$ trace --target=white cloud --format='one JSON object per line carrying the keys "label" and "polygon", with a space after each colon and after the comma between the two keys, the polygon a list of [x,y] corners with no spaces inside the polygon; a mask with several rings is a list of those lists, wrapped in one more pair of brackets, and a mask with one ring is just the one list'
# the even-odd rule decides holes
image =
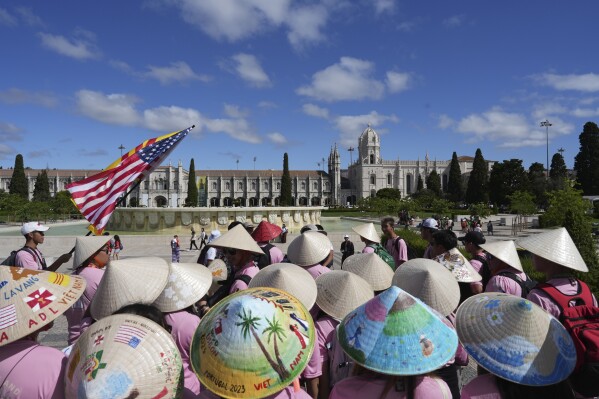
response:
{"label": "white cloud", "polygon": [[377,80],[370,78],[374,69],[374,63],[350,57],[342,57],[339,63],[335,64],[315,73],[312,77],[312,81],[310,85],[301,87],[296,90],[298,94],[329,102],[348,100],[358,100],[367,98],[372,99],[379,99],[383,96],[385,88],[384,84]]}
{"label": "white cloud", "polygon": [[267,134],[267,137],[274,143],[279,146],[281,146],[288,143],[288,142],[287,138],[280,133],[278,132],[272,132],[274,133]]}
{"label": "white cloud", "polygon": [[462,15],[454,15],[444,19],[442,23],[447,27],[451,28],[455,28],[460,26],[464,23],[466,18],[465,15],[461,14]]}
{"label": "white cloud", "polygon": [[403,21],[398,24],[397,29],[403,32],[412,32],[414,29],[418,24],[418,22],[416,21]]}
{"label": "white cloud", "polygon": [[572,90],[586,92],[595,92],[599,91],[599,74],[590,73],[578,75],[573,74],[561,75],[548,73],[547,73],[534,77],[540,84],[551,87],[557,90],[563,91],[564,90]]}
{"label": "white cloud", "polygon": [[123,94],[108,94],[87,90],[79,90],[76,94],[77,107],[80,113],[86,116],[99,121],[110,124],[126,126],[133,126],[138,125],[140,121],[140,117],[134,106],[140,101],[134,96]]}
{"label": "white cloud", "polygon": [[391,93],[396,93],[407,90],[409,88],[411,81],[411,77],[409,73],[403,73],[392,71],[388,71],[386,74],[386,82],[388,89]]}
{"label": "white cloud", "polygon": [[23,141],[22,129],[11,123],[5,122],[0,121],[0,141]]}
{"label": "white cloud", "polygon": [[249,143],[256,144],[260,143],[262,141],[260,137],[253,132],[247,120],[245,119],[211,119],[204,122],[207,129],[213,132],[222,132],[230,136],[235,139]]}
{"label": "white cloud", "polygon": [[156,131],[165,132],[169,132],[181,130],[193,125],[196,125],[196,130],[201,131],[203,120],[202,115],[197,111],[193,109],[174,106],[164,106],[156,108],[143,110],[143,125],[148,128]]}
{"label": "white cloud", "polygon": [[543,102],[533,105],[532,116],[534,120],[538,120],[539,122],[546,119],[551,119],[555,116],[560,114],[564,114],[568,112],[568,109],[564,106],[556,102],[553,101]]}
{"label": "white cloud", "polygon": [[43,46],[62,55],[79,60],[82,60],[98,58],[100,55],[94,44],[89,41],[88,38],[82,38],[68,39],[63,36],[44,33],[40,33],[39,35],[42,41]]}
{"label": "white cloud", "polygon": [[11,27],[17,26],[18,25],[18,21],[16,17],[9,13],[8,10],[4,9],[5,8],[0,8],[0,25]]}
{"label": "white cloud", "polygon": [[29,26],[36,27],[44,26],[42,19],[38,16],[34,14],[31,8],[25,7],[17,7],[16,10],[25,24]]}
{"label": "white cloud", "polygon": [[327,119],[329,118],[329,113],[328,109],[320,107],[316,105],[312,104],[304,104],[302,108],[304,113],[307,115],[320,118]]}
{"label": "white cloud", "polygon": [[446,129],[454,125],[456,123],[455,122],[452,118],[445,114],[443,114],[438,117],[438,127],[441,129]]}
{"label": "white cloud", "polygon": [[588,118],[595,117],[599,116],[599,108],[591,109],[593,108],[576,108],[571,111],[571,115],[582,118]]}
{"label": "white cloud", "polygon": [[7,145],[3,144],[0,143],[0,159],[6,159],[10,160],[11,158],[14,159],[15,150]]}
{"label": "white cloud", "polygon": [[379,15],[385,13],[391,13],[395,11],[396,5],[396,1],[394,0],[374,0],[373,4],[374,4],[376,14]]}
{"label": "white cloud", "polygon": [[267,87],[271,85],[270,79],[255,56],[248,54],[240,53],[231,57],[235,64],[234,69],[237,75],[246,82],[255,87]]}
{"label": "white cloud", "polygon": [[328,16],[327,8],[318,5],[315,6],[299,8],[290,13],[287,22],[290,31],[287,36],[290,43],[296,49],[301,49],[306,45],[316,43],[324,40],[324,36],[321,31],[326,24]]}
{"label": "white cloud", "polygon": [[[372,128],[376,130],[376,126],[380,126],[386,122],[391,122],[396,123],[400,120],[394,115],[384,115],[380,114],[375,111],[371,111],[369,114],[359,115],[351,115],[339,116],[334,118],[334,124],[336,128],[340,133],[340,144],[345,147],[355,145],[360,135],[366,127],[370,124]],[[378,130],[377,133],[381,133]]]}
{"label": "white cloud", "polygon": [[31,92],[16,88],[11,88],[4,91],[0,91],[0,102],[11,104],[35,104],[50,108],[55,106],[58,104],[58,100],[52,93],[38,92]]}
{"label": "white cloud", "polygon": [[[211,78],[205,75],[200,75],[194,72],[188,64],[182,61],[173,62],[168,66],[163,67],[153,66],[148,67],[149,71],[145,73],[147,77],[158,80],[161,84],[166,85],[175,82],[181,82],[193,80],[198,80],[206,82]],[[127,64],[123,65],[122,63],[114,65],[118,68],[125,70],[128,66]]]}
{"label": "white cloud", "polygon": [[245,109],[241,109],[239,106],[230,104],[224,104],[224,114],[232,118],[244,118],[248,116],[249,115],[249,111]]}
{"label": "white cloud", "polygon": [[269,101],[261,101],[258,103],[258,107],[264,109],[272,109],[277,108],[277,104],[273,102]]}

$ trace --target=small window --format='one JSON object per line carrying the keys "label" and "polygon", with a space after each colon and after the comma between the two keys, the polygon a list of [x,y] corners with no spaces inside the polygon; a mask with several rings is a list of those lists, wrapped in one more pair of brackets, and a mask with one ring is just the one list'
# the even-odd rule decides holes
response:
{"label": "small window", "polygon": [[218,183],[214,182],[212,184],[212,190],[216,190],[217,188],[217,184]]}
{"label": "small window", "polygon": [[251,187],[252,190],[255,190],[256,188],[256,182],[252,182]]}
{"label": "small window", "polygon": [[325,182],[324,185],[325,189],[328,190],[329,188],[329,182]]}
{"label": "small window", "polygon": [[393,175],[389,174],[387,176],[387,184],[390,185],[392,184],[392,176]]}
{"label": "small window", "polygon": [[374,185],[375,183],[376,185],[376,177],[375,175],[371,175],[370,180],[370,184]]}
{"label": "small window", "polygon": [[225,183],[225,188],[226,190],[230,190],[230,183],[228,182]]}
{"label": "small window", "polygon": [[276,189],[279,190],[281,189],[281,183],[277,182],[276,185]]}
{"label": "small window", "polygon": [[238,182],[238,190],[243,190],[243,184],[242,182]]}
{"label": "small window", "polygon": [[269,189],[269,185],[268,182],[264,182],[263,186],[265,190],[268,190]]}
{"label": "small window", "polygon": [[374,155],[375,154],[371,154],[370,156],[370,160],[369,162],[370,164],[374,164],[375,163],[374,158],[375,160]]}
{"label": "small window", "polygon": [[305,190],[306,188],[306,184],[307,183],[303,182],[301,184],[301,190]]}
{"label": "small window", "polygon": [[315,182],[313,184],[313,190],[317,190],[318,188],[318,184],[319,183]]}

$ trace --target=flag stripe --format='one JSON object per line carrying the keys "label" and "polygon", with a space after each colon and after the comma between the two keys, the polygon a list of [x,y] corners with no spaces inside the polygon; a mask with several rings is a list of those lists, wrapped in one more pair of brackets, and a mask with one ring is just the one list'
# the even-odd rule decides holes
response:
{"label": "flag stripe", "polygon": [[12,304],[7,306],[0,309],[0,329],[4,329],[13,325],[17,323],[16,309],[14,304]]}

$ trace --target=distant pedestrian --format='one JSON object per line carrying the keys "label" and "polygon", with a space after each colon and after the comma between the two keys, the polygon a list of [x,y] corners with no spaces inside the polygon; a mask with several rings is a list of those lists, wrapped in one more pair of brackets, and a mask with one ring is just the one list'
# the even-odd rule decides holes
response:
{"label": "distant pedestrian", "polygon": [[180,245],[178,237],[178,235],[174,235],[174,237],[171,241],[172,258],[172,262],[175,263],[179,263],[180,259]]}
{"label": "distant pedestrian", "polygon": [[114,261],[119,259],[119,253],[122,251],[123,247],[122,241],[118,235],[115,235],[111,243],[113,257]]}
{"label": "distant pedestrian", "polygon": [[488,235],[494,235],[494,227],[492,221],[489,221],[487,227],[487,231]]}
{"label": "distant pedestrian", "polygon": [[192,250],[192,247],[195,247],[196,250],[200,248],[197,247],[196,240],[196,233],[192,226],[191,231],[191,235],[190,246],[189,250]]}
{"label": "distant pedestrian", "polygon": [[204,229],[205,228],[201,228],[200,237],[200,247],[199,249],[201,250],[203,246],[207,245],[206,239],[207,237],[207,235]]}
{"label": "distant pedestrian", "polygon": [[342,263],[344,262],[346,258],[354,254],[355,251],[353,242],[350,241],[349,237],[350,236],[346,234],[344,237],[344,241],[341,243]]}
{"label": "distant pedestrian", "polygon": [[281,243],[286,243],[287,233],[288,235],[288,230],[285,224],[283,224],[282,227],[281,236],[280,234]]}

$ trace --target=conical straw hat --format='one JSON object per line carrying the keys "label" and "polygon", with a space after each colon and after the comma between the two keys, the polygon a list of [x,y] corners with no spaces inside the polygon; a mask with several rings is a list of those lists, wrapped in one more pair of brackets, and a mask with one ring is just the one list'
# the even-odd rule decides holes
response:
{"label": "conical straw hat", "polygon": [[182,360],[178,349],[170,334],[154,322],[141,316],[126,314],[117,314],[102,319],[91,325],[78,339],[72,349],[66,366],[65,379],[65,395],[66,399],[87,398],[174,398],[181,394],[183,386]]}
{"label": "conical straw hat", "polygon": [[331,272],[320,275],[316,280],[316,284],[318,288],[318,294],[316,299],[316,303],[321,310],[336,320],[341,320],[350,312],[374,297],[374,293],[372,288],[368,282],[356,274],[343,270],[332,270]]}
{"label": "conical straw hat", "polygon": [[504,241],[496,241],[480,245],[480,247],[490,254],[494,257],[500,260],[513,268],[523,272],[523,268],[519,258],[515,244],[513,240],[506,240]]}
{"label": "conical straw hat", "polygon": [[337,330],[337,338],[344,352],[356,362],[366,368],[380,373],[392,375],[421,375],[443,367],[456,353],[458,342],[456,332],[442,321],[436,312],[416,298],[397,287],[393,286],[348,314],[342,321]]}
{"label": "conical straw hat", "polygon": [[193,337],[190,353],[192,367],[203,386],[221,397],[254,399],[266,397],[282,390],[298,377],[310,360],[317,339],[312,319],[308,311],[298,299],[283,291],[272,288],[249,288],[228,296],[216,304],[202,319]]}
{"label": "conical straw hat", "polygon": [[268,266],[259,271],[251,280],[249,284],[249,288],[264,287],[276,288],[289,293],[298,299],[307,309],[311,309],[316,300],[317,294],[317,288],[315,280],[306,270],[299,266],[289,263],[276,263]]}
{"label": "conical straw hat", "polygon": [[576,246],[565,228],[561,228],[545,232],[540,234],[536,234],[517,240],[516,244],[534,254],[558,264],[571,269],[583,272],[588,272],[588,268]]}
{"label": "conical straw hat", "polygon": [[257,242],[262,242],[269,241],[279,236],[282,231],[281,227],[267,221],[261,221],[255,229],[251,234],[252,238]]}
{"label": "conical straw hat", "polygon": [[73,258],[73,270],[81,266],[83,262],[84,262],[94,254],[100,250],[111,238],[108,236],[87,236],[83,237],[76,237],[75,250]]}
{"label": "conical straw hat", "polygon": [[454,248],[434,258],[434,260],[442,265],[452,272],[458,282],[475,282],[483,280],[481,275],[473,268],[469,262],[460,252],[457,248]]}
{"label": "conical straw hat", "polygon": [[456,328],[461,342],[466,350],[477,363],[492,373],[504,379],[524,385],[543,386],[557,383],[567,378],[573,370],[576,362],[576,349],[570,336],[560,322],[535,304],[519,297],[501,293],[483,293],[469,298],[459,307],[456,317]]}
{"label": "conical straw hat", "polygon": [[455,311],[460,301],[460,289],[457,281],[450,271],[433,260],[422,258],[417,258],[409,260],[401,265],[395,272],[393,279],[393,285],[398,287],[410,294],[418,298],[426,304],[440,313],[441,315],[446,316]]}
{"label": "conical straw hat", "polygon": [[214,259],[208,267],[212,274],[212,283],[208,291],[208,295],[212,296],[221,285],[219,284],[227,279],[228,275],[228,269],[226,263],[221,259]]}
{"label": "conical straw hat", "polygon": [[167,284],[163,291],[153,304],[163,312],[173,312],[184,309],[190,306],[201,299],[208,291],[212,283],[212,273],[207,267],[194,263],[171,263],[170,268],[170,273]]}
{"label": "conical straw hat", "polygon": [[394,273],[385,261],[383,261],[376,253],[360,253],[349,256],[342,264],[342,269],[356,274],[361,277],[369,283],[374,291],[379,291],[387,289],[391,286]]}
{"label": "conical straw hat", "polygon": [[260,254],[264,253],[242,224],[238,224],[230,230],[224,233],[210,242],[210,246],[219,247],[230,248],[248,251],[253,253]]}
{"label": "conical straw hat", "polygon": [[368,240],[373,242],[380,243],[380,238],[373,223],[366,223],[353,227],[352,226],[352,230],[362,237]]}
{"label": "conical straw hat", "polygon": [[331,248],[331,243],[328,237],[316,231],[307,231],[294,239],[288,246],[287,253],[290,261],[295,264],[303,267],[315,265],[322,261],[330,254]]}
{"label": "conical straw hat", "polygon": [[0,266],[0,288],[2,299],[0,306],[0,346],[10,343],[33,333],[53,321],[73,305],[84,292],[87,283],[81,276],[73,276],[51,272],[26,269],[21,267]]}
{"label": "conical straw hat", "polygon": [[112,314],[124,306],[138,303],[150,305],[157,299],[164,289],[167,283],[169,274],[169,264],[163,259],[156,257],[137,257],[111,261],[107,266],[103,277],[98,287],[95,295],[90,305],[91,314],[94,319],[99,320]]}

